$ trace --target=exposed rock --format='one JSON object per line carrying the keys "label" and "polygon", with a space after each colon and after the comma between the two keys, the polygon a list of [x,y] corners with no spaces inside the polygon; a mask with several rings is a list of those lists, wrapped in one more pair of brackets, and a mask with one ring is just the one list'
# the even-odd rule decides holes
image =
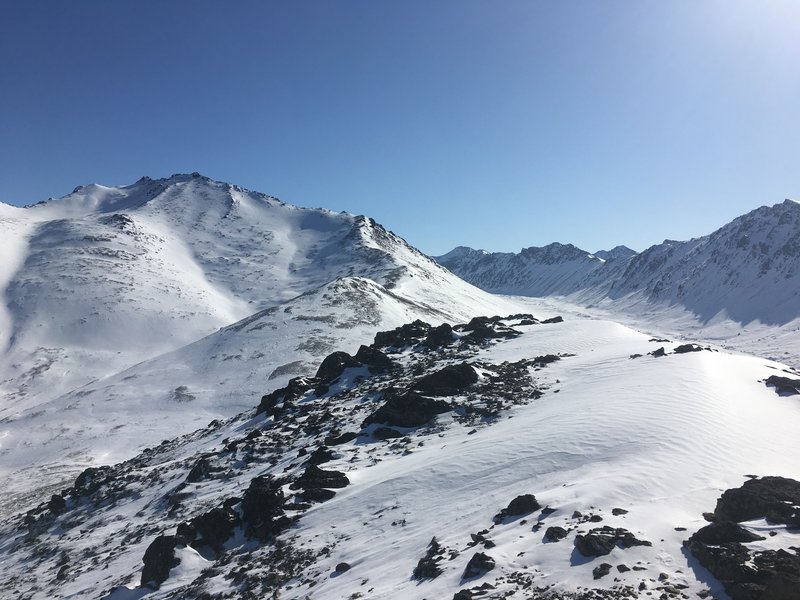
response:
{"label": "exposed rock", "polygon": [[493,517],[493,521],[497,524],[510,517],[525,515],[540,509],[541,507],[533,494],[525,494],[515,497],[506,507]]}
{"label": "exposed rock", "polygon": [[323,383],[330,383],[339,378],[346,369],[360,367],[361,363],[353,357],[347,353],[342,351],[338,351],[330,354],[326,357],[320,365],[316,374],[316,378]]}
{"label": "exposed rock", "polygon": [[286,387],[275,390],[269,394],[263,396],[259,405],[256,410],[256,414],[266,413],[272,416],[276,416],[280,411],[276,410],[280,403],[290,401],[294,401],[316,386],[321,382],[315,378],[297,377],[290,380]]}
{"label": "exposed rock", "polygon": [[540,322],[543,324],[548,324],[559,323],[563,322],[563,318],[560,316],[554,316],[556,317],[549,318],[542,321]]}
{"label": "exposed rock", "polygon": [[702,347],[695,344],[684,344],[676,347],[673,351],[676,354],[681,354],[685,353],[702,351],[703,349]]}
{"label": "exposed rock", "polygon": [[235,528],[241,524],[239,516],[235,511],[228,507],[218,507],[196,517],[187,524],[179,526],[178,533],[186,536],[194,547],[208,546],[218,553],[222,551],[223,545],[231,536]]}
{"label": "exposed rock", "polygon": [[333,459],[334,455],[332,451],[328,448],[323,445],[316,448],[309,456],[307,462],[311,465],[318,465],[323,463],[328,462]]}
{"label": "exposed rock", "polygon": [[309,465],[299,479],[290,485],[290,489],[307,488],[342,488],[347,486],[350,482],[344,473],[333,470],[328,471],[321,469],[315,465]]}
{"label": "exposed rock", "polygon": [[247,534],[261,540],[265,540],[278,533],[290,524],[289,519],[284,516],[283,505],[286,499],[282,490],[283,482],[271,476],[259,476],[252,480],[241,501],[242,518],[247,526]]}
{"label": "exposed rock", "polygon": [[538,366],[544,366],[551,363],[561,360],[559,356],[551,354],[546,355],[538,356],[532,360],[533,365]]}
{"label": "exposed rock", "polygon": [[373,438],[380,440],[394,439],[403,437],[403,434],[394,429],[387,427],[379,427],[373,431]]}
{"label": "exposed rock", "polygon": [[612,511],[612,515],[617,516],[626,515],[629,511],[626,510],[621,508],[613,508]]}
{"label": "exposed rock", "polygon": [[747,530],[736,523],[728,521],[717,521],[706,526],[697,531],[692,537],[692,539],[706,544],[712,544],[716,545],[728,542],[751,542],[765,539],[765,538]]}
{"label": "exposed rock", "polygon": [[55,494],[50,499],[47,504],[47,509],[54,515],[59,515],[65,510],[66,506],[66,501],[61,495]]}
{"label": "exposed rock", "polygon": [[184,539],[178,536],[168,535],[161,535],[154,539],[145,552],[143,559],[144,566],[141,576],[141,585],[157,590],[168,577],[171,569],[180,564],[180,559],[175,556],[175,548],[186,544]]}
{"label": "exposed rock", "polygon": [[602,563],[593,569],[592,573],[595,580],[599,579],[609,574],[611,570],[612,565],[608,563]]}
{"label": "exposed rock", "polygon": [[614,547],[628,548],[634,546],[652,546],[651,542],[637,539],[631,532],[621,528],[615,528],[608,526],[592,529],[587,534],[581,535],[577,535],[575,539],[575,546],[582,555],[589,557],[596,557],[609,554]]}
{"label": "exposed rock", "polygon": [[451,406],[446,402],[425,397],[414,391],[410,391],[400,395],[394,392],[388,392],[384,393],[385,403],[364,420],[362,427],[375,423],[400,427],[416,427],[426,424],[435,416],[451,410]]}
{"label": "exposed rock", "polygon": [[467,580],[482,576],[495,567],[495,562],[491,557],[479,551],[478,553],[474,554],[468,563],[462,576],[462,580]]}
{"label": "exposed rock", "polygon": [[185,481],[188,483],[196,483],[205,480],[210,479],[213,473],[213,469],[211,464],[207,457],[200,457],[194,465],[187,476]]}
{"label": "exposed rock", "polygon": [[435,579],[443,572],[438,563],[445,552],[434,536],[428,546],[425,556],[419,560],[417,565],[414,569],[412,575],[412,579],[418,580]]}
{"label": "exposed rock", "polygon": [[335,570],[336,573],[343,573],[348,571],[352,568],[351,567],[347,562],[341,562],[336,565]]}
{"label": "exposed rock", "polygon": [[714,513],[717,520],[740,522],[764,517],[771,522],[796,526],[800,526],[800,482],[787,478],[770,476],[746,481],[741,487],[725,491],[718,500]]}
{"label": "exposed rock", "polygon": [[430,329],[430,325],[420,320],[416,320],[413,322],[389,331],[377,332],[374,340],[373,347],[378,348],[388,347],[403,348],[417,343],[427,336]]}
{"label": "exposed rock", "polygon": [[412,389],[421,393],[436,396],[446,396],[455,395],[467,389],[469,386],[478,381],[478,376],[474,368],[466,363],[449,365],[440,370],[434,372],[424,376],[415,382]]}
{"label": "exposed rock", "polygon": [[423,345],[431,349],[441,348],[452,344],[455,338],[451,325],[447,323],[443,323],[437,327],[432,328],[427,335],[423,342]]}
{"label": "exposed rock", "polygon": [[567,530],[561,527],[557,526],[551,526],[546,529],[544,537],[547,540],[554,542],[560,541],[560,540],[565,538],[568,534]]}
{"label": "exposed rock", "polygon": [[654,356],[652,357],[662,357],[666,356],[666,352],[664,347],[661,347],[647,354]]}
{"label": "exposed rock", "polygon": [[353,440],[359,435],[355,432],[344,432],[338,435],[327,436],[324,440],[324,443],[329,446],[335,446],[343,444]]}
{"label": "exposed rock", "polygon": [[367,366],[371,373],[378,373],[388,371],[396,367],[396,363],[383,352],[375,348],[369,346],[361,345],[354,358],[361,363]]}
{"label": "exposed rock", "polygon": [[775,392],[779,395],[796,395],[800,394],[800,379],[795,379],[773,375],[765,381],[766,386],[775,388]]}

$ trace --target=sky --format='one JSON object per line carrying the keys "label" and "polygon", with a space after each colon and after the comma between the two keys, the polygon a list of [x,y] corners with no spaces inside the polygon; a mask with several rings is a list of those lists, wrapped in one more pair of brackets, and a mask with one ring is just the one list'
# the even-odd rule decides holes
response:
{"label": "sky", "polygon": [[425,252],[437,256],[459,245],[507,252],[560,240],[593,252],[623,243],[639,251],[663,240],[702,236],[755,207],[800,198],[800,6],[796,0],[630,0],[540,1],[438,0],[124,1],[0,0],[0,201],[19,206],[62,195],[83,184],[126,185],[145,175],[156,178],[193,170],[300,205],[369,215]]}

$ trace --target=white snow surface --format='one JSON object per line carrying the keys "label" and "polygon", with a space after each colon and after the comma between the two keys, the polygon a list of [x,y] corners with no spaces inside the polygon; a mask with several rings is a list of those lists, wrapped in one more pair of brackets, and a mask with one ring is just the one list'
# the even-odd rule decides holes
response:
{"label": "white snow surface", "polygon": [[[512,574],[524,574],[538,587],[552,585],[554,590],[635,585],[644,580],[652,590],[663,572],[690,596],[709,587],[718,599],[726,597],[719,586],[682,551],[681,542],[705,524],[701,513],[712,510],[722,490],[740,485],[749,473],[800,478],[797,434],[800,406],[796,398],[778,396],[760,381],[785,367],[754,357],[710,351],[654,358],[645,354],[663,344],[669,352],[676,344],[653,343],[647,336],[613,322],[574,318],[559,324],[519,326],[523,336],[482,349],[472,360],[496,364],[557,352],[572,355],[532,373],[545,392],[541,398],[509,410],[497,422],[474,430],[442,414],[433,426],[420,430],[406,453],[389,453],[386,445],[355,440],[336,447],[336,459],[323,467],[345,471],[351,483],[328,502],[312,506],[286,535],[296,547],[331,550],[301,577],[282,587],[280,598],[340,599],[353,597],[418,599],[451,597],[458,589],[489,582],[513,598],[524,598],[507,579]],[[181,550],[181,564],[157,593],[137,587],[143,552],[156,534],[173,532],[176,523],[165,513],[160,499],[186,477],[185,460],[199,452],[219,450],[223,438],[246,433],[257,422],[245,416],[212,433],[191,435],[158,461],[165,469],[151,488],[96,509],[80,527],[64,530],[54,524],[53,544],[73,557],[91,556],[101,570],[78,558],[73,569],[77,575],[57,589],[62,598],[167,598],[189,585],[210,562],[191,550]],[[196,500],[198,514],[226,497],[241,495],[251,477],[295,468],[297,451],[308,443],[298,437],[275,465],[256,461],[237,477],[192,484],[185,490]],[[601,524],[623,527],[654,546],[612,550],[610,555],[592,560],[579,555],[573,545],[575,534]],[[432,536],[459,555],[444,563],[441,577],[419,583],[410,576]],[[492,517],[515,496],[529,492],[556,512],[545,516],[536,514],[492,526]],[[461,575],[469,558],[479,549],[493,557],[497,567],[479,580],[462,582]],[[37,581],[28,598],[47,598],[53,574],[46,560],[19,581]],[[31,557],[20,549],[0,556],[0,565],[6,573],[23,574]],[[595,581],[591,571],[601,562],[642,568]],[[543,540],[544,528],[553,524],[571,529],[567,539],[550,544]],[[206,581],[206,591],[219,594],[232,591],[230,580],[220,576]],[[495,548],[469,548],[470,534],[484,529]],[[153,532],[134,543],[116,543],[138,527]],[[572,512],[602,516],[602,523],[575,524]],[[345,416],[365,400],[356,397],[340,408]],[[798,535],[787,531],[779,543],[796,546]],[[336,564],[345,561],[352,569],[332,577]],[[243,538],[233,538],[228,548],[247,543]],[[612,508],[624,508],[629,513],[613,517]],[[540,530],[531,529],[539,517],[545,522]],[[0,552],[14,545],[10,538]]]}

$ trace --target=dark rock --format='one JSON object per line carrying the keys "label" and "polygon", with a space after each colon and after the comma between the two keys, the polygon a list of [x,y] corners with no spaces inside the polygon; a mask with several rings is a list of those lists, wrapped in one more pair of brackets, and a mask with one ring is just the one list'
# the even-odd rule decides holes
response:
{"label": "dark rock", "polygon": [[551,354],[546,354],[548,355],[539,356],[533,359],[532,363],[536,366],[544,366],[551,363],[561,360],[559,356]]}
{"label": "dark rock", "polygon": [[205,457],[201,457],[194,465],[187,476],[185,481],[188,483],[196,483],[211,478],[213,471],[210,461]]}
{"label": "dark rock", "polygon": [[351,567],[348,563],[345,562],[341,562],[336,565],[335,570],[336,573],[343,573],[348,571],[352,568]]}
{"label": "dark rock", "polygon": [[339,435],[335,436],[329,436],[324,439],[324,443],[329,446],[334,446],[343,444],[353,440],[359,435],[355,432],[344,432]]}
{"label": "dark rock", "polygon": [[441,348],[446,346],[452,344],[455,338],[451,325],[447,323],[444,323],[431,329],[423,341],[423,345],[431,349]]}
{"label": "dark rock", "polygon": [[751,542],[765,539],[765,538],[749,531],[737,524],[729,521],[717,521],[700,529],[693,535],[691,539],[707,544],[712,544],[716,545],[728,542]]}
{"label": "dark rock", "polygon": [[533,494],[525,494],[515,497],[508,505],[508,506],[493,517],[493,521],[497,524],[501,523],[505,519],[509,517],[514,517],[524,515],[540,509],[541,507]]}
{"label": "dark rock", "polygon": [[290,380],[286,387],[275,390],[269,394],[263,396],[255,414],[266,413],[271,416],[276,416],[280,412],[277,408],[279,404],[296,400],[315,387],[321,382],[315,378],[297,377]]}
{"label": "dark rock", "polygon": [[295,482],[290,485],[290,489],[306,488],[304,489],[315,488],[343,488],[350,484],[349,480],[344,473],[332,470],[327,471],[319,468],[315,465],[309,465],[301,476]]}
{"label": "dark rock", "polygon": [[77,496],[86,496],[90,495],[109,482],[114,479],[112,468],[108,466],[103,466],[99,467],[90,467],[81,472],[75,481],[71,493]]}
{"label": "dark rock", "polygon": [[627,565],[623,564],[618,564],[617,567],[618,572],[622,573],[629,572],[631,569]]}
{"label": "dark rock", "polygon": [[268,475],[256,477],[252,479],[248,488],[245,492],[241,501],[242,517],[247,526],[247,534],[261,540],[265,540],[275,535],[288,525],[287,521],[280,518],[284,515],[283,506],[286,500],[282,488],[282,482]]}
{"label": "dark rock", "polygon": [[542,324],[548,324],[559,323],[563,322],[563,318],[561,316],[557,316],[541,321]]}
{"label": "dark rock", "polygon": [[66,502],[64,498],[60,495],[55,494],[51,498],[47,504],[47,509],[54,515],[58,515],[65,511],[66,506]]}
{"label": "dark rock", "polygon": [[412,579],[421,580],[434,579],[440,575],[443,571],[438,565],[441,555],[445,552],[434,536],[428,546],[425,556],[419,560],[417,565],[414,569],[412,575]]}
{"label": "dark rock", "polygon": [[473,600],[473,595],[470,590],[464,589],[465,590],[460,590],[453,595],[453,600]]}
{"label": "dark rock", "polygon": [[403,434],[394,429],[387,427],[379,427],[373,432],[373,436],[377,439],[381,440],[394,439],[403,437]]}
{"label": "dark rock", "polygon": [[666,352],[664,347],[661,347],[657,349],[647,354],[654,356],[652,357],[661,357],[666,356]]}
{"label": "dark rock", "polygon": [[461,580],[467,580],[482,576],[495,567],[495,562],[491,557],[481,552],[478,552],[471,558],[466,567]]}
{"label": "dark rock", "polygon": [[800,526],[800,482],[787,478],[770,476],[746,481],[741,487],[725,491],[719,499],[714,512],[716,520],[740,522],[760,518],[766,518],[773,522],[796,526]]}
{"label": "dark rock", "polygon": [[429,374],[416,381],[412,387],[413,390],[426,394],[436,396],[448,396],[457,394],[467,389],[469,386],[478,381],[478,375],[474,368],[466,363],[459,363],[461,364],[449,365],[438,371]]}
{"label": "dark rock", "polygon": [[400,395],[394,392],[388,392],[384,393],[385,403],[364,420],[362,427],[375,423],[400,427],[418,427],[428,422],[435,416],[448,411],[452,408],[447,402],[427,398],[413,391]]}
{"label": "dark rock", "polygon": [[396,363],[383,352],[375,348],[363,345],[361,345],[354,358],[361,363],[369,367],[370,373],[377,373],[389,371],[395,367]]}
{"label": "dark rock", "polygon": [[556,526],[551,526],[546,529],[544,537],[548,540],[554,542],[559,541],[563,539],[568,535],[568,531],[562,527]]}
{"label": "dark rock", "polygon": [[313,465],[318,465],[323,463],[328,462],[334,458],[334,453],[330,449],[323,445],[317,447],[310,455],[307,461],[308,464]]}
{"label": "dark rock", "polygon": [[322,488],[309,488],[311,489],[304,490],[299,493],[297,497],[302,502],[315,502],[319,503],[327,501],[333,498],[336,494],[336,492],[330,489]]}
{"label": "dark rock", "polygon": [[169,535],[161,535],[154,539],[145,552],[143,559],[144,566],[141,577],[141,585],[157,590],[168,577],[171,569],[180,564],[180,559],[175,556],[175,548],[185,546],[185,541],[181,537]]}
{"label": "dark rock", "polygon": [[356,368],[361,366],[360,362],[346,352],[340,351],[332,353],[326,357],[320,365],[316,374],[316,377],[320,382],[329,384],[341,376],[344,371],[349,368]]}
{"label": "dark rock", "polygon": [[520,332],[499,322],[500,317],[474,317],[468,324],[456,326],[455,329],[462,331],[471,332],[461,339],[467,343],[481,343],[493,339],[511,339],[520,335]]}
{"label": "dark rock", "polygon": [[680,354],[685,353],[702,351],[703,349],[702,347],[694,344],[684,344],[676,347],[673,352],[676,354]]}
{"label": "dark rock", "polygon": [[613,508],[612,511],[612,515],[617,516],[619,516],[627,514],[628,512],[627,510],[620,508]]}
{"label": "dark rock", "polygon": [[217,553],[221,552],[224,544],[231,536],[235,528],[241,524],[241,520],[236,512],[229,508],[215,508],[189,521],[195,533],[191,546],[196,547],[209,546]]}
{"label": "dark rock", "polygon": [[582,555],[589,557],[596,557],[609,554],[614,547],[628,548],[634,546],[652,546],[651,542],[637,539],[631,532],[621,528],[615,528],[608,526],[604,526],[590,530],[586,535],[577,535],[575,539],[575,546]]}
{"label": "dark rock", "polygon": [[800,394],[800,379],[791,379],[791,378],[772,375],[765,381],[765,385],[769,387],[774,387],[777,394],[783,396]]}
{"label": "dark rock", "polygon": [[595,580],[599,579],[609,574],[611,570],[612,565],[608,563],[602,563],[593,569],[592,573]]}
{"label": "dark rock", "polygon": [[403,348],[417,343],[422,339],[426,337],[430,329],[430,325],[420,320],[416,320],[413,322],[402,326],[390,331],[377,332],[374,340],[373,347],[378,348],[388,347]]}

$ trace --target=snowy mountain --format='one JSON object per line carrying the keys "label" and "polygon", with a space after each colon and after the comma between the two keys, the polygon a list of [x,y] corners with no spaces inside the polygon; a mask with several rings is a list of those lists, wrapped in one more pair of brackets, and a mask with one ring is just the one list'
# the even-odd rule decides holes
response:
{"label": "snowy mountain", "polygon": [[[768,600],[793,598],[800,584],[800,481],[795,449],[799,406],[800,373],[761,359],[727,354],[706,346],[653,339],[609,321],[578,319],[540,321],[535,315],[520,314],[433,328],[419,321],[367,338],[356,353],[331,352],[313,377],[296,377],[240,415],[167,440],[120,464],[86,470],[56,494],[41,494],[37,506],[0,524],[0,596],[29,598],[274,598],[291,599],[393,598],[590,600],[629,598]],[[236,326],[242,331],[259,326],[259,317]]]}
{"label": "snowy mountain", "polygon": [[[709,235],[683,242],[667,240],[635,255],[620,246],[609,253],[589,254],[570,245],[552,244],[543,248],[527,248],[518,253],[490,253],[460,247],[436,260],[471,283],[491,292],[541,297],[558,296],[578,305],[607,310],[611,314],[635,319],[644,315],[650,324],[676,326],[680,320],[697,335],[711,336],[743,349],[774,356],[776,340],[797,331],[800,325],[800,203],[788,200],[770,207],[764,206],[738,218]],[[789,358],[800,365],[800,342],[790,342]],[[691,325],[684,315],[691,317]]]}
{"label": "snowy mountain", "polygon": [[595,257],[599,258],[605,261],[624,259],[629,258],[635,255],[637,252],[623,245],[619,245],[609,250],[600,250],[593,253]]}
{"label": "snowy mountain", "polygon": [[[0,205],[0,230],[5,261],[0,270],[0,292],[4,298],[0,347],[0,473],[20,484],[9,487],[24,496],[36,485],[59,485],[93,461],[119,460],[168,436],[188,432],[214,418],[230,416],[250,405],[253,397],[285,382],[289,376],[312,372],[332,347],[345,347],[376,331],[418,318],[436,322],[516,310],[517,305],[468,285],[367,217],[292,206],[265,195],[193,174],[154,180],[144,178],[127,187],[82,186],[66,197],[23,208]],[[13,494],[1,504],[14,504],[20,498]]]}

